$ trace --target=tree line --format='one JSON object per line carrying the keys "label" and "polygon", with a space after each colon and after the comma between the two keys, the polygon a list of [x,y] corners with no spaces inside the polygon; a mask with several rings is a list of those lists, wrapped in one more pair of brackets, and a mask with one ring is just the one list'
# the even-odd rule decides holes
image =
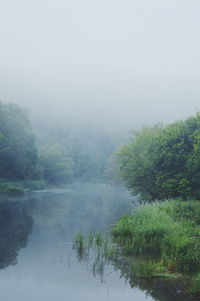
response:
{"label": "tree line", "polygon": [[118,136],[102,128],[88,127],[84,128],[72,129],[45,128],[41,129],[36,126],[33,130],[29,117],[29,113],[23,108],[17,104],[0,102],[0,179],[12,181],[25,181],[30,180],[43,181],[48,184],[56,185],[71,182],[76,180],[83,181],[91,181],[95,180],[100,181],[104,180],[109,177],[113,169],[112,156],[120,140]]}

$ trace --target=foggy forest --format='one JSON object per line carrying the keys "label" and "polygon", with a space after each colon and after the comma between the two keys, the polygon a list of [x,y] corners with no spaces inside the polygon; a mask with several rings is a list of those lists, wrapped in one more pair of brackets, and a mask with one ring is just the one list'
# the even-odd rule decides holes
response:
{"label": "foggy forest", "polygon": [[200,3],[196,0],[189,2],[185,0],[120,1],[64,0],[8,0],[0,4],[0,167],[0,291],[4,301],[43,301],[86,300],[189,301],[200,299],[200,95],[199,15]]}

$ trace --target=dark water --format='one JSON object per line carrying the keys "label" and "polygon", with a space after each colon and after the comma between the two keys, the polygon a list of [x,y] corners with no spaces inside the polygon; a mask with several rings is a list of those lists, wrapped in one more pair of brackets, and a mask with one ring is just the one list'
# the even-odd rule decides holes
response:
{"label": "dark water", "polygon": [[128,212],[133,205],[133,201],[127,192],[121,189],[101,184],[74,184],[66,190],[45,191],[37,192],[27,195],[22,200],[10,201],[1,199],[0,206],[0,284],[1,300],[12,301],[38,300],[45,301],[65,301],[94,300],[98,301],[107,300],[113,301],[122,300],[136,300],[140,301],[147,300],[181,300],[178,295],[178,290],[173,283],[167,286],[159,281],[148,281],[132,279],[128,272],[128,267],[121,262],[111,263],[105,266],[103,277],[95,276],[89,265],[80,263],[72,247],[72,240],[75,232],[81,232],[86,234],[90,232],[107,231],[115,220],[122,214]]}

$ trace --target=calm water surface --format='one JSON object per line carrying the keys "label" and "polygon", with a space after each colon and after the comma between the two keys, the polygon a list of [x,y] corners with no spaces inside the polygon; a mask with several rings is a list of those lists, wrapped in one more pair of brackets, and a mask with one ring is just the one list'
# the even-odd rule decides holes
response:
{"label": "calm water surface", "polygon": [[131,286],[122,275],[122,271],[112,265],[106,265],[103,277],[94,276],[89,265],[80,263],[72,248],[72,240],[75,233],[80,232],[84,233],[106,231],[119,216],[129,211],[133,201],[127,192],[121,189],[101,184],[74,184],[66,190],[44,191],[32,193],[17,201],[0,201],[0,284],[1,300],[9,301],[13,300],[18,301],[65,301],[94,300],[98,301],[107,300],[111,301],[126,300],[148,301],[153,300],[173,300],[166,297],[156,299],[151,297],[151,288],[142,290],[136,287],[143,287],[139,285]]}

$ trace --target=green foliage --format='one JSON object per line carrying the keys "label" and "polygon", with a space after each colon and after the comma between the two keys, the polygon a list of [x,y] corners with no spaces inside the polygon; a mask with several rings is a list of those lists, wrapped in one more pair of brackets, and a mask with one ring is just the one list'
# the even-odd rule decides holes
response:
{"label": "green foliage", "polygon": [[148,278],[154,276],[158,275],[163,273],[163,269],[160,267],[159,263],[150,260],[148,261],[143,261],[139,260],[139,261],[136,260],[131,266],[131,272],[132,276],[141,278],[142,277]]}
{"label": "green foliage", "polygon": [[200,117],[200,113],[185,120],[176,122],[165,127],[159,125],[151,128],[146,128],[136,133],[129,144],[123,147],[119,153],[120,173],[125,182],[126,186],[135,194],[140,194],[142,198],[147,200],[164,199],[172,197],[186,199],[192,199],[190,198],[200,199]]}
{"label": "green foliage", "polygon": [[120,173],[118,161],[117,151],[114,151],[108,158],[108,159],[105,165],[104,173],[103,175],[106,180],[106,182],[110,182],[111,184],[113,183],[118,186],[122,186],[123,184],[123,182],[119,174]]}
{"label": "green foliage", "polygon": [[111,239],[106,235],[100,234],[102,233],[97,233],[96,235],[90,232],[88,236],[89,237],[83,237],[82,233],[77,233],[74,239],[73,247],[76,251],[77,255],[79,261],[86,262],[88,266],[91,265],[92,270],[93,274],[95,277],[99,275],[100,276],[102,281],[103,281],[104,271],[104,269],[109,260],[111,260],[116,257],[117,253],[118,250],[116,246],[111,243]]}
{"label": "green foliage", "polygon": [[35,137],[33,133],[32,128],[27,115],[27,112],[17,105],[13,104],[5,104],[0,101],[0,177],[11,180],[22,180],[26,178],[32,178],[36,177],[37,151],[35,141]]}
{"label": "green foliage", "polygon": [[158,126],[151,128],[144,128],[142,132],[136,132],[134,135],[134,139],[132,139],[130,145],[124,146],[119,154],[120,170],[121,175],[124,180],[127,187],[135,194],[142,193],[145,197],[150,198],[157,198],[158,190],[155,184],[155,171],[152,162],[156,160],[158,153],[158,145],[157,141],[162,129]]}
{"label": "green foliage", "polygon": [[49,144],[44,147],[40,152],[40,165],[43,170],[43,177],[46,182],[50,184],[54,184],[65,183],[71,181],[73,173],[73,161],[68,155],[66,151],[61,145],[57,143],[58,144]]}
{"label": "green foliage", "polygon": [[[69,175],[64,175],[61,182],[67,182],[70,180],[84,182],[119,182],[117,179],[117,171],[115,171],[117,164],[115,158],[117,156],[112,155],[122,139],[124,140],[124,135],[120,135],[112,132],[108,128],[81,126],[83,127],[76,127],[70,128],[40,128],[36,131],[37,137],[37,142],[40,156],[41,172],[46,174],[44,176],[47,182],[54,182],[58,176],[55,175],[55,179],[49,179],[46,170],[50,169],[50,174],[57,174],[59,169],[62,175],[68,171]],[[60,166],[56,166],[58,161]],[[50,164],[52,160],[54,163]]]}
{"label": "green foliage", "polygon": [[200,267],[200,246],[199,237],[200,239],[199,229],[197,229],[188,222],[186,223],[180,223],[174,226],[173,230],[164,238],[163,243],[163,252],[162,256],[164,261],[167,265],[171,264],[175,266],[173,267],[180,272],[187,273],[193,273],[199,271]]}
{"label": "green foliage", "polygon": [[103,244],[104,240],[101,234],[102,233],[97,233],[96,237],[95,238],[95,243],[97,246],[101,246]]}
{"label": "green foliage", "polygon": [[23,186],[18,183],[12,182],[6,182],[1,180],[0,183],[0,193],[6,194],[20,196],[23,195],[24,191],[24,190]]}
{"label": "green foliage", "polygon": [[191,202],[183,201],[178,201],[170,200],[170,201],[162,203],[159,204],[159,208],[164,212],[169,215],[174,219],[177,221],[179,221],[181,220],[185,222],[189,221],[192,224],[196,225],[200,225],[200,202],[196,201],[189,201]]}
{"label": "green foliage", "polygon": [[[190,203],[174,200],[170,200],[162,203],[158,202],[141,206],[132,215],[122,217],[114,226],[112,231],[113,233],[114,240],[121,245],[125,253],[148,257],[152,258],[156,258],[161,261],[168,268],[169,272],[173,270],[184,273],[194,273],[200,270],[200,231],[199,220],[200,216],[199,203],[198,201],[191,201]],[[196,212],[192,221],[191,219],[193,212]]]}
{"label": "green foliage", "polygon": [[66,138],[66,142],[65,144],[69,151],[69,154],[72,159],[74,163],[73,172],[74,170],[74,179],[81,181],[92,181],[96,180],[101,181],[108,178],[108,169],[114,168],[110,166],[109,160],[116,148],[119,144],[122,137],[120,137],[118,133],[113,133],[109,128],[105,128],[96,126],[91,127],[89,126],[83,126],[82,128],[72,129]]}
{"label": "green foliage", "polygon": [[151,205],[145,205],[139,209],[138,208],[133,216],[125,216],[116,223],[113,228],[113,234],[116,241],[123,245],[125,253],[143,254],[160,255],[162,248],[162,240],[166,234],[170,232],[172,227],[172,218],[159,210],[159,208],[156,203]]}
{"label": "green foliage", "polygon": [[84,248],[84,238],[82,234],[81,233],[77,233],[75,237],[74,244],[74,248],[79,249],[77,250],[82,251]]}

